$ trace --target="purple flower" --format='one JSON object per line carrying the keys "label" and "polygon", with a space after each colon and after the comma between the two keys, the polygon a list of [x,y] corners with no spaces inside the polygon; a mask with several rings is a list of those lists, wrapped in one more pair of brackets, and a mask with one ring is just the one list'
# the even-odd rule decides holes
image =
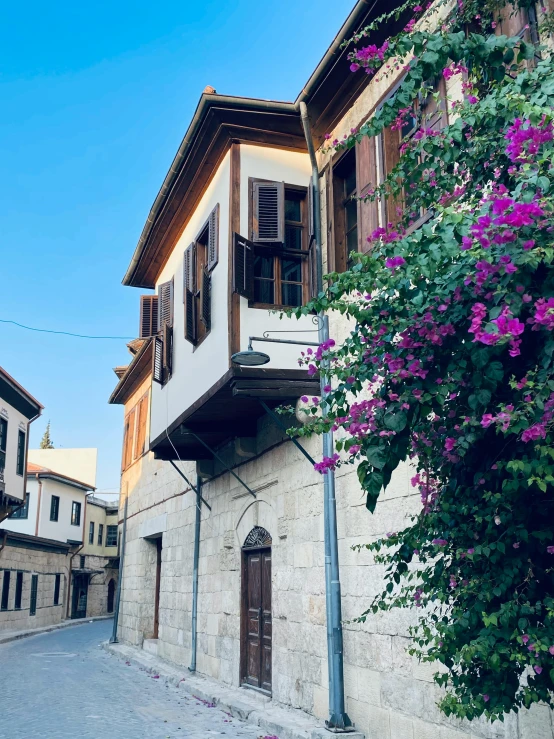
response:
{"label": "purple flower", "polygon": [[356,378],[354,376],[350,376],[346,378],[346,382],[349,384],[353,384],[355,382]]}
{"label": "purple flower", "polygon": [[354,445],[350,447],[349,452],[351,455],[355,455],[356,454],[360,451],[361,447],[360,445]]}
{"label": "purple flower", "polygon": [[444,448],[445,446],[446,451],[452,451],[454,448],[456,444],[456,440],[452,437],[448,437],[447,439],[446,437]]}
{"label": "purple flower", "polygon": [[546,551],[550,554],[554,554],[554,546],[551,545],[547,547]]}
{"label": "purple flower", "polygon": [[548,650],[550,654],[554,656],[554,646],[550,646]]}
{"label": "purple flower", "polygon": [[325,393],[330,393],[332,389],[331,386],[332,385],[326,384],[323,389]]}
{"label": "purple flower", "polygon": [[540,675],[541,674],[543,669],[542,667],[538,665],[534,665],[533,668],[536,673],[536,674]]}
{"label": "purple flower", "polygon": [[473,242],[471,238],[467,236],[463,236],[462,238],[462,242],[461,249],[463,250],[467,250],[471,248],[473,244]]}
{"label": "purple flower", "polygon": [[447,540],[440,538],[435,538],[437,539],[433,539],[431,543],[437,546],[444,546],[448,544]]}
{"label": "purple flower", "polygon": [[387,259],[384,265],[388,268],[394,271],[396,268],[401,266],[406,263],[403,257],[399,256],[388,258]]}
{"label": "purple flower", "polygon": [[489,695],[488,694],[484,694],[483,697],[484,702],[488,702],[490,699]]}
{"label": "purple flower", "polygon": [[301,396],[301,400],[303,403],[307,403],[309,402],[309,398],[308,397],[304,395],[305,396]]}
{"label": "purple flower", "polygon": [[467,554],[471,555],[474,554],[474,548],[470,548],[467,550]]}

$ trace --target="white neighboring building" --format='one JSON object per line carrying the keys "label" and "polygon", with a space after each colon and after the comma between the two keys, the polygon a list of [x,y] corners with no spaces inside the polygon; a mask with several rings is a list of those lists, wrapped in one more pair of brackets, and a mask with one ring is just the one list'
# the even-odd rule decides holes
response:
{"label": "white neighboring building", "polygon": [[37,401],[4,370],[0,366],[0,522],[23,502],[26,488],[26,469],[29,429],[30,423],[40,416],[43,406]]}
{"label": "white neighboring building", "polygon": [[84,542],[86,499],[86,494],[95,490],[92,486],[68,477],[50,469],[28,462],[27,469],[27,499],[24,506],[10,515],[5,525],[8,530],[79,545]]}

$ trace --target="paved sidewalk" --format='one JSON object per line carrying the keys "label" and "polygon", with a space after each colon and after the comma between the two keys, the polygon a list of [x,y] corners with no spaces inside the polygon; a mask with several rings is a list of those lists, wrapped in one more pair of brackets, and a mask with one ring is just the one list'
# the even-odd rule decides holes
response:
{"label": "paved sidewalk", "polygon": [[258,739],[260,729],[230,716],[203,701],[192,697],[155,675],[119,660],[100,647],[111,633],[111,622],[99,621],[19,640],[0,646],[0,694],[3,700],[0,715],[0,739],[102,739],[108,737],[125,739]]}
{"label": "paved sidewalk", "polygon": [[[185,693],[219,709],[230,716],[244,720],[259,727],[257,734],[285,739],[332,739],[334,734],[326,729],[321,721],[302,711],[273,704],[269,698],[251,690],[240,688],[229,688],[211,679],[190,673],[187,668],[174,665],[141,650],[124,644],[111,644],[103,643],[105,649],[122,660],[162,680],[167,684],[177,687]],[[349,732],[346,736],[350,739],[365,739],[361,732]]]}
{"label": "paved sidewalk", "polygon": [[113,620],[113,615],[95,617],[80,619],[71,619],[65,620],[60,623],[34,629],[12,630],[0,631],[0,645],[27,637],[50,632],[65,628],[87,623],[94,621],[107,620]]}

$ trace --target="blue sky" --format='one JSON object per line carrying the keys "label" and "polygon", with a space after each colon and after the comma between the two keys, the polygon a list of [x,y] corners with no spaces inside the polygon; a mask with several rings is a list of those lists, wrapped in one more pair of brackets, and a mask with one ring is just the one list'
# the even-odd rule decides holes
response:
{"label": "blue sky", "polygon": [[[7,4],[3,8],[0,36],[0,238],[1,318],[37,327],[97,335],[136,336],[140,290],[122,287],[121,281],[151,205],[187,127],[204,86],[210,84],[222,93],[293,101],[352,8],[353,0],[284,0],[261,3],[255,0],[147,3],[142,0],[83,4],[63,1],[47,4],[35,1]],[[0,364],[45,405],[44,416],[32,425],[31,446],[37,446],[48,418],[56,447],[99,447],[98,487],[118,491],[122,435],[122,407],[106,404],[116,380],[112,367],[129,362],[125,341],[88,340],[30,332],[0,322]]]}

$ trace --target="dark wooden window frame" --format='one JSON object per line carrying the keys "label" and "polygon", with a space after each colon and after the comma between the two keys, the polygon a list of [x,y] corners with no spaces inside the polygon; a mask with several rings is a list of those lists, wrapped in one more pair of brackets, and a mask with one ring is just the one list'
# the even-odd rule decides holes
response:
{"label": "dark wooden window frame", "polygon": [[77,501],[72,501],[71,518],[71,525],[76,526],[80,526],[81,516],[81,502]]}
{"label": "dark wooden window frame", "polygon": [[[107,525],[106,530],[106,540],[105,547],[117,547],[118,531],[118,525]],[[114,538],[114,529],[115,531],[115,541]]]}
{"label": "dark wooden window frame", "polygon": [[97,545],[99,546],[103,546],[104,532],[104,526],[103,524],[99,524],[98,529],[98,534]]}
{"label": "dark wooden window frame", "polygon": [[0,473],[3,473],[5,466],[7,443],[8,425],[8,421],[6,418],[0,417]]}
{"label": "dark wooden window frame", "polygon": [[3,573],[2,590],[0,609],[3,611],[8,610],[9,604],[9,595],[11,579],[11,570],[5,569]]}
{"label": "dark wooden window frame", "polygon": [[56,574],[55,577],[54,588],[54,592],[53,605],[56,606],[60,604],[59,601],[60,592],[61,578],[60,574]]}
{"label": "dark wooden window frame", "polygon": [[136,405],[137,410],[133,446],[133,461],[135,461],[144,455],[148,450],[146,444],[146,438],[148,411],[149,389],[144,394],[138,401]]}
{"label": "dark wooden window frame", "polygon": [[[253,196],[255,183],[268,183],[272,180],[250,177],[248,181],[248,230],[256,251],[255,253],[274,256],[274,297],[281,296],[282,285],[288,282],[281,279],[281,258],[301,259],[302,275],[302,305],[306,304],[310,300],[309,271],[309,242],[308,187],[284,183],[284,197],[283,206],[287,196],[287,192],[297,192],[301,200],[302,218],[300,222],[290,222],[284,221],[285,231],[287,225],[302,228],[301,250],[285,249],[283,244],[267,242],[257,242],[253,241],[254,231],[254,217]],[[278,303],[265,303],[249,300],[248,307],[267,310],[285,310],[291,307]]]}
{"label": "dark wooden window frame", "polygon": [[12,513],[7,517],[10,519],[28,519],[29,509],[30,493],[26,492],[25,495],[25,501],[23,505],[19,507]]}
{"label": "dark wooden window frame", "polygon": [[21,570],[16,573],[16,583],[14,605],[14,610],[20,610],[22,606],[22,602],[23,580],[24,574]]}
{"label": "dark wooden window frame", "polygon": [[18,428],[17,458],[16,463],[16,474],[21,477],[24,476],[25,468],[26,437],[26,432]]}
{"label": "dark wooden window frame", "polygon": [[51,496],[50,515],[50,521],[57,522],[59,518],[59,510],[60,496],[53,495]]}
{"label": "dark wooden window frame", "polygon": [[30,602],[29,613],[30,617],[36,615],[37,606],[38,590],[38,574],[32,574],[31,579]]}
{"label": "dark wooden window frame", "polygon": [[197,350],[211,332],[212,322],[212,279],[211,275],[219,260],[219,216],[220,206],[218,202],[206,219],[193,241],[185,251],[183,265],[184,336],[187,341],[193,345],[193,352]]}
{"label": "dark wooden window frame", "polygon": [[95,525],[94,521],[90,521],[89,524],[89,545],[93,545],[94,543],[94,533]]}

